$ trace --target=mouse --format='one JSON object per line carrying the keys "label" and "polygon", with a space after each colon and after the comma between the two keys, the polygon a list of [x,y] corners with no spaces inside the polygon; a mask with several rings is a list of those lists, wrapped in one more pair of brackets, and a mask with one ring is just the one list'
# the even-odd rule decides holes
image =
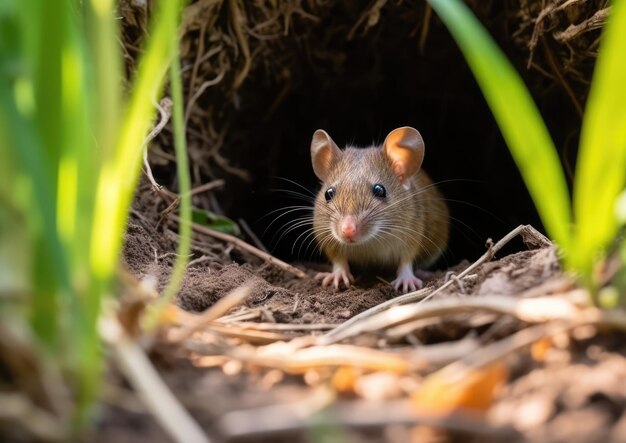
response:
{"label": "mouse", "polygon": [[[422,168],[425,152],[425,145],[421,134],[413,127],[406,126],[395,129],[388,134],[382,144],[363,148],[350,146],[340,149],[327,132],[321,129],[314,132],[310,146],[313,171],[323,185],[315,197],[313,212],[313,233],[319,247],[332,263],[332,271],[318,273],[315,277],[325,287],[331,285],[339,289],[342,283],[347,289],[355,281],[350,269],[350,264],[366,267],[395,267],[397,276],[391,283],[395,289],[404,293],[422,288],[425,282],[416,275],[414,265],[426,270],[444,253],[449,239],[450,217],[446,202],[440,191]],[[423,277],[425,273],[417,271]]]}

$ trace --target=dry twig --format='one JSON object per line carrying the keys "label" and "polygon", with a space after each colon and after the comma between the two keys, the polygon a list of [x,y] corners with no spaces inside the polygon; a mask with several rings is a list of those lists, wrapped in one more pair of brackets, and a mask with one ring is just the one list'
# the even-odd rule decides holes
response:
{"label": "dry twig", "polygon": [[[268,262],[277,266],[285,271],[290,273],[300,278],[305,278],[306,274],[301,270],[284,262],[238,238],[200,225],[192,222],[192,229],[196,232],[210,236],[232,244],[239,248],[244,250]],[[181,221],[179,217],[172,215],[172,219],[180,223]]]}
{"label": "dry twig", "polygon": [[241,70],[236,76],[232,85],[233,91],[237,91],[247,76],[252,64],[252,60],[248,42],[243,30],[246,28],[246,21],[247,21],[245,13],[240,7],[237,0],[230,0],[229,5],[231,17],[231,25],[234,31],[240,48],[244,57],[244,65]]}
{"label": "dry twig", "polygon": [[[289,338],[284,335],[277,333],[238,327],[234,325],[224,325],[217,323],[212,323],[207,325],[205,331],[210,334],[237,339],[241,341],[255,345],[268,345],[280,341],[284,341]],[[199,349],[203,349],[203,338],[201,337],[197,343],[190,342],[185,345],[190,349],[194,349],[195,345],[200,345]],[[174,333],[174,340],[181,341]]]}
{"label": "dry twig", "polygon": [[483,311],[511,315],[523,321],[533,323],[559,319],[574,320],[578,318],[582,310],[566,298],[552,296],[527,299],[521,299],[516,296],[491,295],[460,298],[448,298],[431,301],[427,303],[417,303],[395,307],[360,321],[334,335],[328,334],[319,338],[319,344],[327,344],[334,343],[365,332],[379,331],[411,321],[440,316],[465,312]]}
{"label": "dry twig", "polygon": [[195,317],[194,322],[182,330],[178,336],[179,341],[184,341],[196,332],[201,330],[233,308],[243,303],[252,293],[252,287],[244,285],[233,290],[201,314]]}
{"label": "dry twig", "polygon": [[[344,331],[353,325],[365,319],[394,306],[406,304],[419,300],[425,301],[431,298],[456,282],[451,279],[435,290],[431,288],[426,288],[400,296],[371,308],[351,318],[335,329],[331,331],[323,337],[330,342],[336,342],[335,337],[343,334]],[[490,261],[500,249],[518,235],[522,235],[525,242],[539,246],[549,246],[552,244],[545,236],[529,225],[520,225],[509,233],[494,245],[490,245],[487,251],[476,261],[457,276],[457,280],[460,280],[472,273],[476,268],[486,262]]]}
{"label": "dry twig", "polygon": [[222,323],[226,323],[251,320],[261,318],[262,314],[261,309],[255,309],[251,310],[247,309],[243,309],[245,310],[239,312],[224,316],[215,321]]}
{"label": "dry twig", "polygon": [[159,422],[176,442],[209,443],[209,439],[195,421],[182,406],[161,378],[141,347],[126,334],[115,316],[110,316],[102,319],[101,324],[101,334],[114,350],[121,369],[138,393],[148,408]]}
{"label": "dry twig", "polygon": [[[287,342],[279,342],[256,348],[251,346],[225,347],[221,349],[221,354],[240,361],[258,366],[278,369],[288,373],[297,374],[302,374],[312,369],[346,366],[376,371],[387,371],[402,374],[418,369],[423,369],[428,366],[428,362],[415,353],[409,351],[401,353],[378,350],[365,347],[349,345],[336,345],[303,347],[312,343],[312,337],[300,337]],[[183,346],[199,354],[216,355],[215,347],[198,342],[185,342]]]}
{"label": "dry twig", "polygon": [[246,329],[268,331],[320,331],[334,328],[339,325],[333,324],[326,324],[322,323],[314,324],[297,324],[275,323],[238,322],[232,322],[231,325],[239,328]]}
{"label": "dry twig", "polygon": [[267,253],[269,253],[269,251],[254,232],[252,230],[246,221],[242,218],[241,217],[238,221],[243,230],[259,249]]}
{"label": "dry twig", "polygon": [[610,7],[606,7],[606,8],[598,10],[593,16],[576,25],[573,24],[563,31],[554,33],[554,39],[562,43],[568,42],[589,31],[602,28],[605,24],[610,14]]}

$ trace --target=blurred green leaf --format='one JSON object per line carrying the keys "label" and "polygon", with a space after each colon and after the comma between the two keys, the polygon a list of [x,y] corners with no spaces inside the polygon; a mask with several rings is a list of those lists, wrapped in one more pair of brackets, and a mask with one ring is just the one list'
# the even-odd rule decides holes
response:
{"label": "blurred green leaf", "polygon": [[179,211],[180,215],[179,232],[179,240],[176,259],[168,284],[163,292],[152,321],[148,322],[150,327],[155,326],[163,312],[177,293],[183,280],[191,247],[191,226],[190,222],[192,215],[191,197],[190,193],[191,187],[188,162],[188,155],[185,130],[183,92],[179,54],[179,49],[177,45],[173,45],[172,52],[172,60],[170,68],[170,86],[173,102],[172,122],[174,130],[174,137],[180,198]]}
{"label": "blurred green leaf", "polygon": [[625,187],[626,175],[626,1],[612,2],[612,10],[607,24],[604,29],[582,127],[580,146],[574,183],[574,210],[575,228],[573,244],[568,253],[567,261],[571,267],[581,272],[588,284],[592,283],[593,266],[615,237],[618,227],[615,211],[616,200]]}
{"label": "blurred green leaf", "polygon": [[97,328],[103,297],[111,293],[119,259],[125,224],[135,184],[139,175],[142,144],[155,113],[152,102],[159,99],[166,70],[177,42],[177,22],[182,0],[160,0],[151,14],[150,30],[128,98],[124,99],[122,63],[116,1],[74,1],[0,0],[0,190],[0,289],[23,293],[25,315],[31,319],[31,326],[54,359],[49,361],[55,371],[64,371],[73,384],[73,399],[78,398],[76,423],[84,424],[101,379],[102,349]]}
{"label": "blurred green leaf", "polygon": [[626,225],[626,191],[623,191],[618,198],[616,202],[615,208],[615,212],[617,220],[620,225]]}
{"label": "blurred green leaf", "polygon": [[132,85],[130,97],[124,111],[120,111],[122,117],[116,144],[111,156],[105,160],[96,190],[96,203],[93,233],[91,241],[92,249],[90,260],[94,274],[100,277],[111,275],[116,268],[123,238],[122,233],[124,229],[131,201],[139,176],[143,141],[154,118],[155,110],[154,103],[158,103],[167,70],[173,53],[172,48],[177,42],[177,24],[182,0],[163,0],[158,2],[152,17],[148,39]]}

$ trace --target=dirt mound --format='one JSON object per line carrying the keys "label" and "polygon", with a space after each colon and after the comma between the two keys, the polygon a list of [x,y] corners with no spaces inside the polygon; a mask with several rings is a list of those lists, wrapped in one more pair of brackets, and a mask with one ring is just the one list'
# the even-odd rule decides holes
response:
{"label": "dirt mound", "polygon": [[[491,441],[619,441],[624,431],[622,411],[626,401],[626,392],[615,391],[616,379],[626,366],[622,334],[599,335],[592,329],[573,336],[562,335],[550,347],[545,358],[537,359],[526,351],[520,351],[507,359],[512,375],[481,425],[469,425],[460,420],[444,424],[451,439]],[[250,285],[252,295],[229,315],[259,312],[255,319],[263,324],[290,325],[336,325],[399,295],[390,285],[366,273],[360,274],[355,285],[347,291],[324,290],[312,276],[325,265],[297,264],[306,271],[306,278],[299,278],[246,252],[234,252],[232,247],[198,235],[194,240],[194,252],[176,303],[190,312],[203,311],[242,285]],[[315,374],[323,380],[331,374],[307,372],[304,378],[274,369],[249,366],[229,357],[207,367],[201,357],[167,346],[154,349],[154,357],[165,380],[206,431],[218,439],[245,441],[306,441],[306,423],[292,414],[292,405],[311,397],[320,386],[307,378]],[[543,296],[562,276],[553,247],[540,247],[507,255],[500,259],[482,263],[463,279],[453,280],[472,264],[466,261],[444,271],[438,271],[428,285],[430,291],[454,281],[435,296],[438,301],[479,299],[514,294],[521,299]],[[400,352],[412,339],[425,348],[476,339],[483,347],[524,329],[524,323],[510,316],[458,312],[440,315],[436,320],[417,325],[403,338],[368,339],[366,334],[355,338],[357,342],[384,349],[395,345]],[[166,283],[172,266],[175,235],[170,221],[156,217],[151,221],[142,214],[157,214],[152,207],[154,200],[138,197],[126,238],[125,259],[128,267],[137,278],[151,280],[161,289]],[[401,400],[390,398],[383,404],[346,397],[340,399],[326,411],[342,423],[354,423],[340,432],[357,441],[405,441],[409,434],[401,433],[390,437],[388,425],[396,419],[410,423],[415,419]],[[154,441],[168,441],[152,417],[138,404],[109,400],[101,417],[100,430],[92,441],[128,441],[149,436]],[[353,413],[372,414],[372,408],[385,408],[390,414],[371,416],[365,429],[355,421]],[[291,330],[284,337],[321,334],[322,330],[310,332]],[[110,378],[113,384],[123,383],[118,373],[113,371]],[[273,407],[283,418],[278,420],[268,418]],[[241,427],[241,419],[250,425]],[[206,259],[209,251],[215,256]]]}

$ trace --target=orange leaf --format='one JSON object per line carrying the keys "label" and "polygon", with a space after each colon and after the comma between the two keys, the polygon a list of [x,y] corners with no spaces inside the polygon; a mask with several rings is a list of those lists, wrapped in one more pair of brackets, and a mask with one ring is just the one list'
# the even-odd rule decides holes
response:
{"label": "orange leaf", "polygon": [[350,394],[354,393],[355,385],[358,378],[360,374],[354,367],[348,366],[341,366],[334,374],[331,381],[332,385],[336,391],[346,394]]}
{"label": "orange leaf", "polygon": [[158,321],[158,325],[169,325],[178,324],[180,321],[181,313],[181,309],[177,306],[173,304],[170,304],[164,308],[162,312]]}
{"label": "orange leaf", "polygon": [[497,393],[507,380],[508,376],[508,367],[502,362],[497,362],[487,367],[478,369],[472,369],[465,371],[462,378],[445,370],[436,372],[427,377],[422,385],[412,396],[413,403],[421,413],[433,415],[446,415],[457,412],[472,412],[484,413],[491,405]]}
{"label": "orange leaf", "polygon": [[538,362],[542,362],[545,360],[546,356],[549,351],[554,345],[553,341],[550,337],[545,337],[532,344],[530,351],[531,351],[531,355],[534,360]]}

